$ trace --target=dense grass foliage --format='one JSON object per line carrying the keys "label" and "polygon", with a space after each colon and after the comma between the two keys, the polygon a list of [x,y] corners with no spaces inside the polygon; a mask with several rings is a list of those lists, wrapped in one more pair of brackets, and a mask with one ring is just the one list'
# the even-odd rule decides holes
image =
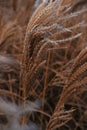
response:
{"label": "dense grass foliage", "polygon": [[87,126],[87,0],[42,0],[16,0],[0,0],[0,130],[86,130]]}

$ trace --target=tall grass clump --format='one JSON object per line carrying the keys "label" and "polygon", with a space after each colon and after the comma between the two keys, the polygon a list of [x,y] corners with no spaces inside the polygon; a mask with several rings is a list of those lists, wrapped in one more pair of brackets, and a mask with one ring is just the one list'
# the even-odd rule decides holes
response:
{"label": "tall grass clump", "polygon": [[[86,101],[87,97],[87,35],[87,0],[45,0],[41,1],[37,0],[20,0],[16,1],[12,0],[10,4],[4,3],[4,1],[1,2],[1,9],[3,13],[2,16],[0,12],[0,129],[5,130],[58,130],[86,130],[87,126],[87,105]],[[5,5],[11,5],[9,9],[11,14],[10,17],[6,14],[6,10],[8,10],[8,6]]]}

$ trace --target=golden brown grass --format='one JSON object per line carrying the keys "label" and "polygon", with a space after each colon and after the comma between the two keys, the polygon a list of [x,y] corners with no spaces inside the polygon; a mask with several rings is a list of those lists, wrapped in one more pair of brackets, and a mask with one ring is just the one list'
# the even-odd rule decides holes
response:
{"label": "golden brown grass", "polygon": [[[0,106],[0,113],[7,117],[9,126],[7,124],[6,128],[0,126],[4,130],[12,129],[27,130],[27,129],[32,130],[42,129],[51,130],[79,130],[77,129],[85,130],[87,125],[86,117],[87,115],[87,107],[86,103],[87,93],[87,38],[86,34],[87,32],[87,4],[86,0],[69,0],[53,0],[48,2],[44,0],[34,12],[35,5],[35,1],[29,1],[27,0],[24,2],[21,0],[16,3],[12,0],[11,3],[11,10],[14,10],[14,15],[9,18],[7,23],[5,17],[0,16],[0,53],[0,95],[4,100],[0,99],[0,103],[3,103],[3,107],[6,106],[7,112],[5,113],[6,109],[4,109],[2,114],[2,109]],[[10,112],[13,113],[11,119],[13,120],[12,125],[9,117],[11,117]],[[10,107],[12,102],[13,106],[8,112],[8,104]],[[24,6],[24,10],[22,10],[23,4]],[[7,7],[3,7],[5,8],[3,12],[5,11]],[[32,101],[33,105],[29,103]],[[14,109],[17,108],[17,111]],[[13,125],[16,124],[16,127]],[[30,3],[28,6],[28,2]],[[31,15],[33,11],[33,15]],[[28,23],[29,17],[30,19]],[[30,123],[33,122],[33,124]]]}

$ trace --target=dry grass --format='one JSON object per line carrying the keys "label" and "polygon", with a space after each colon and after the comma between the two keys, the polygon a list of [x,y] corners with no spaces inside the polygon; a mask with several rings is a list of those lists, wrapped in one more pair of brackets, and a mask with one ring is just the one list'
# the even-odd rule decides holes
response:
{"label": "dry grass", "polygon": [[[16,0],[10,0],[9,2],[0,0],[0,11],[0,98],[0,116],[0,129],[5,130],[43,130],[86,130],[87,126],[87,106],[86,102],[87,96],[87,35],[87,1],[85,0],[55,0],[43,1],[42,3],[38,0],[26,0],[25,2],[22,0],[14,1]],[[6,12],[8,9],[8,5],[9,7],[10,18]]]}

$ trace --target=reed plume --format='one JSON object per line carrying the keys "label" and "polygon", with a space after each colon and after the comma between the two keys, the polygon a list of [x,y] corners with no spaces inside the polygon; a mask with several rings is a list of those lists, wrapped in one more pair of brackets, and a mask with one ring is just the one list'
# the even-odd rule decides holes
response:
{"label": "reed plume", "polygon": [[20,0],[17,1],[13,0],[8,1],[4,0],[4,1],[0,0],[0,11],[0,105],[0,129],[5,130],[43,130],[79,130],[77,129],[85,130],[87,123],[87,107],[86,103],[87,95],[87,35],[87,1],[85,0],[47,0],[24,0],[26,1]]}

